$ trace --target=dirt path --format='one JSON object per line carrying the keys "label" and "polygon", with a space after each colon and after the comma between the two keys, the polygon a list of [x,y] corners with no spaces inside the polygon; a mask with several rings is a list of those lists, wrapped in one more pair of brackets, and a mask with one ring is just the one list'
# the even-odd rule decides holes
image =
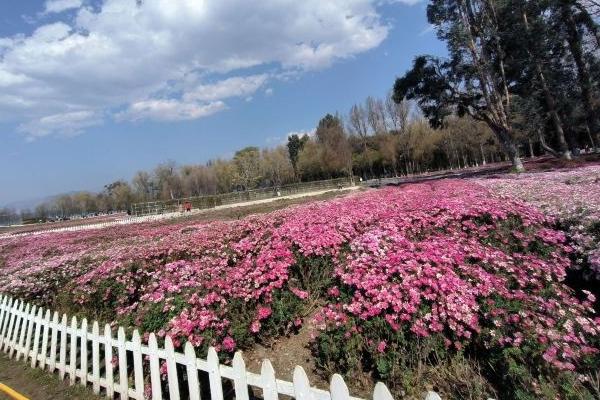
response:
{"label": "dirt path", "polygon": [[[4,353],[0,353],[0,382],[3,383],[31,400],[47,400],[51,399],[56,400],[99,400],[102,398],[95,395],[89,390],[79,385],[69,386],[68,382],[61,381],[58,376],[39,369],[33,369],[28,365],[21,361],[17,362],[8,358]],[[7,395],[0,393],[0,400],[11,400]]]}

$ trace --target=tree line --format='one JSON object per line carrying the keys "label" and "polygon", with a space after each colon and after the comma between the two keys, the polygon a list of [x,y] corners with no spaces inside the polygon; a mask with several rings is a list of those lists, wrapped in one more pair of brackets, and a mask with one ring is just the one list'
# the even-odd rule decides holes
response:
{"label": "tree line", "polygon": [[416,100],[433,127],[443,126],[449,115],[467,115],[489,127],[516,170],[524,170],[521,160],[524,141],[537,141],[545,152],[567,159],[577,155],[581,148],[600,148],[600,117],[598,92],[600,31],[597,21],[599,6],[596,0],[431,0],[427,8],[428,22],[434,26],[438,37],[447,44],[449,56],[445,58],[423,55],[416,58],[411,70],[396,80],[394,87],[394,101],[399,102],[409,99]]}
{"label": "tree line", "polygon": [[[130,181],[118,180],[106,185],[100,193],[82,192],[61,195],[30,210],[21,211],[22,220],[41,220],[128,210],[133,203],[168,200],[249,190],[338,177],[356,176],[365,180],[385,176],[396,176],[449,168],[459,168],[503,159],[503,155],[487,125],[468,117],[449,119],[443,129],[434,129],[422,117],[414,102],[404,101],[395,104],[391,93],[384,99],[369,97],[362,103],[353,105],[346,115],[327,114],[319,121],[314,133],[289,135],[286,142],[272,148],[247,147],[237,151],[231,159],[215,159],[203,164],[179,165],[172,161],[159,164],[151,171],[138,171]],[[13,222],[18,213],[4,209],[0,215],[12,215]]]}

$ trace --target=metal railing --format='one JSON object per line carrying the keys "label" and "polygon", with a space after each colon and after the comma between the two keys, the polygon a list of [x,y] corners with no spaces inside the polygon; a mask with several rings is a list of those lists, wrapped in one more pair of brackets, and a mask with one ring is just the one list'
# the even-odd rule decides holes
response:
{"label": "metal railing", "polygon": [[184,203],[189,202],[193,209],[209,209],[224,205],[254,201],[315,191],[346,188],[354,185],[354,180],[347,178],[339,178],[337,179],[325,180],[299,183],[280,186],[227,193],[223,194],[191,197],[162,201],[156,201],[136,203],[132,205],[132,215],[138,216],[162,214],[172,212],[181,211]]}

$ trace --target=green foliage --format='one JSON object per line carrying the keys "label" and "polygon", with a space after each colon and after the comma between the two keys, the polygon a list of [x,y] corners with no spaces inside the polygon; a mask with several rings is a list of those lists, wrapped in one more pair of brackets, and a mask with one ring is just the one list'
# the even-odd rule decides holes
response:
{"label": "green foliage", "polygon": [[294,252],[296,262],[290,269],[290,280],[291,284],[295,285],[308,292],[309,298],[313,300],[324,297],[328,288],[333,280],[333,273],[334,265],[333,260],[327,256],[318,257],[314,256],[305,257],[297,248]]}

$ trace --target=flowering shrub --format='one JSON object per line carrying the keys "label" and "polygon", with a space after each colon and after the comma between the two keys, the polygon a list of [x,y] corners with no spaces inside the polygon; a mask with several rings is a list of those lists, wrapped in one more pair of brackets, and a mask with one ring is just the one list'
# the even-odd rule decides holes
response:
{"label": "flowering shrub", "polygon": [[572,170],[535,173],[528,173],[516,175],[505,175],[491,179],[480,179],[478,183],[491,189],[495,192],[510,198],[518,198],[532,204],[557,219],[563,229],[567,231],[575,251],[579,257],[575,263],[575,267],[581,269],[586,278],[600,280],[600,166],[591,166]]}
{"label": "flowering shrub", "polygon": [[401,392],[411,386],[410,374],[422,365],[440,365],[459,356],[485,365],[482,374],[508,398],[568,396],[571,390],[585,391],[585,374],[597,367],[600,320],[594,317],[591,295],[584,299],[563,284],[571,250],[566,244],[564,234],[551,228],[554,220],[524,203],[496,197],[480,186],[466,181],[448,180],[361,193],[331,201],[308,204],[232,222],[129,225],[102,230],[18,238],[0,241],[0,291],[85,315],[171,336],[178,347],[188,340],[202,350],[212,344],[225,353],[295,332],[316,306],[319,310],[314,318],[317,329],[314,342],[316,361],[324,370],[339,371],[362,378],[369,373]]}

